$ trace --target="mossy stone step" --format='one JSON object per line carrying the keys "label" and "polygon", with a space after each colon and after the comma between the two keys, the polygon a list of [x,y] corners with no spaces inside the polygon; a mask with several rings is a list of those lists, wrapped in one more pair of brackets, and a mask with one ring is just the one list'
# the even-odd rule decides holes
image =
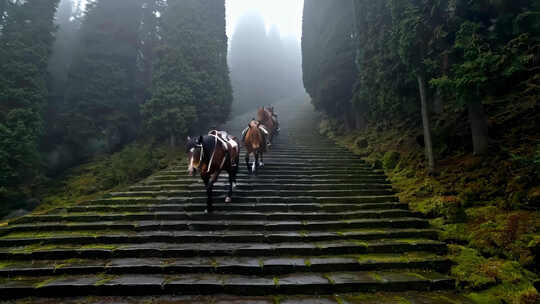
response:
{"label": "mossy stone step", "polygon": [[[324,189],[328,190],[333,189],[339,190],[350,189],[383,189],[387,190],[392,188],[391,183],[374,183],[370,184],[364,183],[316,183],[310,184],[300,183],[296,184],[292,183],[287,184],[269,183],[259,183],[255,182],[249,183],[243,182],[238,184],[236,189],[241,190],[261,189],[262,188],[268,190],[303,190]],[[157,185],[137,185],[128,187],[132,191],[151,191],[162,190],[193,189],[197,189],[205,186],[202,182],[198,182],[182,185],[167,184]],[[220,189],[228,187],[228,182],[221,181],[214,184],[214,188],[219,188]]]}
{"label": "mossy stone step", "polygon": [[[394,195],[366,196],[352,196],[330,197],[304,196],[293,196],[289,197],[279,196],[251,197],[237,197],[233,195],[233,203],[228,205],[241,204],[288,203],[292,204],[299,203],[349,204],[380,203],[397,202],[398,198]],[[81,203],[87,205],[100,203],[111,204],[137,204],[141,203],[152,204],[157,204],[161,203],[165,204],[176,203],[206,203],[207,197],[164,197],[160,198],[152,197],[144,197],[126,197],[106,198],[86,201]],[[215,202],[216,206],[220,204],[219,198],[224,198],[223,194],[216,193]]]}
{"label": "mossy stone step", "polygon": [[211,214],[207,214],[203,212],[157,212],[151,213],[145,212],[131,213],[127,214],[123,213],[106,213],[94,214],[86,212],[84,213],[57,214],[51,213],[44,215],[35,215],[22,217],[11,222],[11,224],[21,224],[45,222],[82,222],[105,221],[136,221],[159,220],[166,221],[191,220],[195,221],[216,220],[249,220],[272,221],[288,221],[292,220],[303,221],[312,221],[316,220],[331,221],[358,219],[386,218],[399,217],[407,217],[413,215],[412,211],[397,209],[395,210],[372,210],[337,212],[328,213],[324,212],[295,212],[275,212],[271,213],[251,212],[216,212]]}
{"label": "mossy stone step", "polygon": [[[328,190],[324,189],[308,190],[252,190],[236,189],[234,192],[234,196],[239,197],[254,197],[277,196],[291,197],[300,196],[311,196],[315,197],[320,196],[333,196],[337,197],[342,196],[377,196],[392,195],[396,193],[390,189],[375,189],[371,190],[367,189],[343,189],[339,190],[333,189]],[[192,195],[195,196],[206,196],[206,190],[202,189],[187,189],[185,190],[169,190],[147,191],[136,191],[112,192],[104,197],[135,197],[139,196],[146,197],[179,197]],[[221,193],[216,189],[215,193],[218,197]],[[223,195],[227,192],[222,190],[221,194]]]}
{"label": "mossy stone step", "polygon": [[[310,179],[305,177],[300,179],[280,178],[261,178],[258,176],[252,176],[248,179],[239,179],[236,181],[240,184],[247,184],[251,183],[287,186],[291,184],[305,185],[314,184],[325,184],[334,185],[341,184],[364,185],[366,186],[383,184],[386,185],[391,185],[386,178],[370,179],[343,179],[339,178],[329,179]],[[200,179],[186,178],[181,178],[170,180],[154,180],[150,178],[139,183],[139,185],[198,185],[203,183]],[[227,179],[221,179],[221,177],[215,185],[223,185],[227,183]]]}
{"label": "mossy stone step", "polygon": [[172,274],[205,273],[255,275],[277,275],[298,272],[325,272],[348,271],[373,271],[391,269],[422,269],[443,272],[447,272],[452,262],[445,257],[425,252],[415,252],[404,254],[392,254],[348,255],[328,257],[314,256],[286,257],[264,257],[260,258],[246,257],[200,257],[171,259],[157,258],[136,258],[97,260],[91,259],[51,260],[39,260],[30,262],[20,261],[3,262],[4,267],[0,269],[0,277],[31,276],[74,275],[101,273],[112,274]]}
{"label": "mossy stone step", "polygon": [[167,294],[202,295],[207,294],[256,295],[283,294],[333,294],[338,292],[381,291],[393,291],[416,290],[426,291],[451,288],[455,280],[436,272],[424,271],[398,272],[386,271],[360,272],[297,273],[275,276],[252,276],[209,274],[156,275],[139,275],[135,274],[121,275],[95,275],[52,277],[21,277],[16,280],[9,280],[0,285],[0,294],[3,299],[23,296],[71,296],[83,294],[90,295],[148,295]]}
{"label": "mossy stone step", "polygon": [[381,239],[374,241],[366,241],[346,240],[330,242],[304,243],[221,243],[186,243],[182,244],[160,243],[128,244],[106,244],[76,245],[72,244],[56,245],[30,245],[0,250],[0,260],[26,260],[49,259],[69,259],[73,258],[96,259],[125,258],[153,257],[170,258],[205,256],[209,257],[216,256],[254,257],[271,256],[280,256],[317,255],[321,256],[351,254],[400,253],[415,251],[425,251],[437,253],[445,253],[447,249],[445,244],[441,242],[427,239]]}
{"label": "mossy stone step", "polygon": [[11,225],[0,229],[0,236],[16,232],[41,231],[60,231],[87,230],[101,230],[105,229],[112,230],[149,231],[161,230],[168,231],[176,231],[187,230],[194,231],[231,230],[274,231],[330,230],[342,230],[380,228],[426,228],[430,225],[427,220],[411,217],[397,218],[361,219],[334,221],[261,221],[257,220],[253,221],[134,221],[118,222],[114,221],[102,222],[67,222],[55,223]]}
{"label": "mossy stone step", "polygon": [[254,243],[315,242],[347,240],[358,240],[362,241],[382,239],[415,239],[419,238],[428,239],[437,239],[437,234],[435,230],[427,229],[391,229],[370,230],[365,229],[361,230],[339,231],[310,231],[288,232],[255,232],[227,230],[220,233],[215,231],[205,232],[179,231],[175,232],[159,231],[151,231],[143,232],[102,230],[88,231],[59,231],[39,232],[11,233],[0,238],[0,247],[15,247],[35,244],[48,245],[78,244],[83,245],[96,244],[121,244],[128,243],[141,244],[149,242],[174,243],[176,244],[209,242],[216,243]]}
{"label": "mossy stone step", "polygon": [[[396,202],[381,203],[338,204],[304,203],[274,203],[242,204],[238,203],[232,204],[217,204],[213,207],[216,213],[227,211],[232,212],[240,211],[245,212],[338,212],[336,213],[364,210],[382,210],[395,209],[408,210],[408,204]],[[153,204],[149,203],[135,204],[112,204],[109,201],[105,202],[95,202],[91,205],[76,205],[71,207],[59,208],[51,211],[51,213],[63,213],[61,214],[88,212],[178,212],[182,211],[189,212],[204,212],[206,205],[205,203],[193,204],[188,203],[184,204]]]}

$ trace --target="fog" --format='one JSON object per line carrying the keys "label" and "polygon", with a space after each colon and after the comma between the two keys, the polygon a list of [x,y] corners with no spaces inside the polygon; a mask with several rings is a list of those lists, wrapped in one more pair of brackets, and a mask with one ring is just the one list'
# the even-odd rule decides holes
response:
{"label": "fog", "polygon": [[233,114],[241,114],[260,106],[291,100],[296,96],[304,92],[301,73],[301,53],[300,46],[303,0],[281,0],[277,1],[259,0],[226,0],[227,34],[229,38],[229,55],[228,59],[233,89],[234,100],[232,110]]}

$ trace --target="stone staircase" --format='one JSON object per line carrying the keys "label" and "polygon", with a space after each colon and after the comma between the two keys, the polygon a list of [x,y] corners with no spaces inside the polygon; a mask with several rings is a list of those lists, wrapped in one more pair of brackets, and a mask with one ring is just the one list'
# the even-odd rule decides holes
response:
{"label": "stone staircase", "polygon": [[[223,294],[244,296],[293,295],[334,295],[339,293],[448,290],[454,288],[454,280],[446,275],[450,266],[449,260],[445,257],[446,245],[437,240],[437,232],[430,228],[427,221],[409,210],[406,204],[399,202],[383,172],[373,169],[358,157],[328,141],[308,132],[304,137],[291,135],[304,132],[299,128],[278,136],[271,152],[265,155],[265,165],[257,177],[248,175],[245,166],[241,167],[232,204],[223,203],[225,184],[217,183],[214,214],[205,214],[205,192],[200,179],[187,176],[185,163],[159,173],[123,192],[111,193],[106,197],[51,211],[45,214],[22,217],[0,228],[0,298],[102,295],[128,296],[139,295],[210,295]],[[430,303],[457,303],[438,299]]]}

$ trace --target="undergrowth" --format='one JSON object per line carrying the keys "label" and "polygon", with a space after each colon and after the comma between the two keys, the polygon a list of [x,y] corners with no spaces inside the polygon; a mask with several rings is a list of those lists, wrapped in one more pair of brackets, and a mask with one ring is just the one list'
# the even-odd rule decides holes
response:
{"label": "undergrowth", "polygon": [[[449,243],[450,249],[449,255],[455,264],[450,273],[456,277],[458,288],[471,299],[479,303],[500,303],[531,304],[540,302],[540,295],[533,285],[538,283],[539,260],[537,256],[540,244],[540,137],[534,125],[524,127],[506,116],[503,123],[491,123],[494,130],[493,148],[487,156],[475,156],[465,148],[455,148],[448,139],[448,133],[435,129],[437,168],[436,174],[429,174],[425,168],[424,153],[417,126],[408,125],[406,121],[382,125],[372,125],[361,131],[345,132],[341,122],[324,118],[320,125],[320,132],[346,147],[378,168],[383,168],[397,190],[400,201],[409,203],[410,208],[427,216],[433,225],[440,229],[440,239]],[[521,140],[516,140],[516,136],[520,136]],[[499,133],[498,128],[505,129]]]}
{"label": "undergrowth", "polygon": [[39,212],[80,202],[86,200],[96,198],[111,190],[120,190],[152,174],[158,170],[163,169],[183,157],[183,149],[174,149],[163,145],[157,146],[144,143],[133,143],[114,154],[98,156],[81,165],[69,169],[61,175],[45,181],[34,189],[32,194],[39,202],[33,212]]}

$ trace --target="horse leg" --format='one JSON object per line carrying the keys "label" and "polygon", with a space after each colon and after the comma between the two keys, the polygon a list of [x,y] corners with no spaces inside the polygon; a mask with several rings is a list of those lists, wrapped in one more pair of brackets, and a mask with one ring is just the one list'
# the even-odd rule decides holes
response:
{"label": "horse leg", "polygon": [[236,156],[236,166],[232,168],[233,182],[233,188],[236,188],[237,186],[237,176],[239,168],[239,160],[240,156],[239,155],[240,153],[238,152]]}
{"label": "horse leg", "polygon": [[225,203],[230,203],[232,202],[233,188],[233,183],[235,179],[234,172],[234,168],[230,167],[227,171],[229,176],[229,187],[227,196],[225,199]]}
{"label": "horse leg", "polygon": [[207,196],[207,207],[206,211],[207,213],[211,213],[213,210],[212,193],[213,183],[214,182],[210,181],[210,176],[208,175],[203,175],[202,178],[206,188]]}
{"label": "horse leg", "polygon": [[255,158],[253,166],[255,174],[257,177],[259,165],[259,153],[257,152],[253,153],[255,154]]}
{"label": "horse leg", "polygon": [[250,158],[250,154],[249,151],[246,151],[245,160],[248,172],[248,174],[251,174],[251,168],[249,162]]}
{"label": "horse leg", "polygon": [[260,160],[259,165],[261,168],[264,167],[263,153],[261,150],[259,153]]}

